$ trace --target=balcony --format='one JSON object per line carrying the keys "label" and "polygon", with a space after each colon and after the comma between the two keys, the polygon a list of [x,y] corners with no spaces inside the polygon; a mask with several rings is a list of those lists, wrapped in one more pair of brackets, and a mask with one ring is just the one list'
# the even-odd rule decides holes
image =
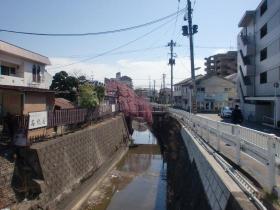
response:
{"label": "balcony", "polygon": [[254,64],[253,66],[248,56],[244,56],[242,51],[240,50],[238,54],[239,54],[238,60],[242,61],[240,62],[239,63],[239,68],[243,69],[242,70],[243,75],[246,76],[253,76],[255,73],[255,69]]}
{"label": "balcony", "polygon": [[0,85],[4,85],[17,86],[25,86],[24,78],[20,77],[10,76],[4,75],[0,75]]}
{"label": "balcony", "polygon": [[250,37],[247,35],[242,34],[244,33],[240,33],[238,37],[238,43],[239,49],[243,52],[244,56],[254,55],[255,53],[255,45],[250,41]]}
{"label": "balcony", "polygon": [[251,79],[249,76],[244,76],[241,67],[239,70],[239,74],[238,78],[240,85],[240,90],[242,94],[242,98],[246,97],[247,96],[253,96],[254,92],[254,91]]}

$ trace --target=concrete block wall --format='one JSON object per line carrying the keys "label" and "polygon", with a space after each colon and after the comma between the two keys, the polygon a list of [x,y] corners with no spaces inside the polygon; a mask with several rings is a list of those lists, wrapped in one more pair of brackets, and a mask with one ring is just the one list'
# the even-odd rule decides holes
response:
{"label": "concrete block wall", "polygon": [[126,142],[128,135],[122,116],[117,116],[89,128],[70,134],[61,137],[54,140],[35,144],[31,149],[37,153],[38,160],[40,164],[41,172],[43,179],[38,182],[40,184],[42,192],[40,196],[42,203],[46,204],[47,203],[59,199],[63,193],[70,192],[72,188],[93,174],[99,168],[120,148],[126,146]]}
{"label": "concrete block wall", "polygon": [[183,126],[181,130],[181,135],[183,139],[189,154],[190,160],[195,162],[203,185],[204,191],[208,199],[211,209],[216,210],[235,209],[233,210],[246,209],[257,209],[248,199],[243,192],[233,180],[229,176],[215,160],[194,138],[188,130]]}
{"label": "concrete block wall", "polygon": [[14,172],[14,163],[12,163],[3,157],[0,156],[0,209],[1,209],[16,202],[16,197],[14,192],[11,186],[12,184],[12,180]]}

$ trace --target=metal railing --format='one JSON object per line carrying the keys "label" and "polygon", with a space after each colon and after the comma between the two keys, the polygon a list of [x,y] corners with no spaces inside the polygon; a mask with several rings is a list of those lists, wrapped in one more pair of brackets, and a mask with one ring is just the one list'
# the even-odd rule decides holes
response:
{"label": "metal railing", "polygon": [[268,125],[274,126],[274,118],[273,117],[265,116],[264,114],[263,119],[263,123],[270,124]]}
{"label": "metal railing", "polygon": [[177,117],[187,125],[192,128],[195,133],[202,138],[212,146],[214,145],[216,150],[222,154],[225,152],[221,150],[221,141],[229,144],[234,146],[234,158],[233,162],[242,167],[243,166],[249,167],[246,161],[241,163],[241,152],[251,157],[249,161],[256,161],[264,166],[268,170],[264,173],[268,177],[263,177],[264,181],[260,184],[267,190],[271,192],[277,187],[276,178],[276,163],[275,165],[276,158],[280,158],[280,138],[272,134],[262,132],[237,125],[211,120],[203,117],[191,114],[185,111],[169,108],[168,109],[169,112]]}
{"label": "metal railing", "polygon": [[[104,118],[108,116],[111,116],[118,112],[119,112],[119,107],[116,105],[101,105],[103,106],[99,106],[94,109],[88,109],[80,108],[68,109],[49,111],[47,113],[47,128],[54,128],[58,126],[66,126],[71,125],[71,128],[76,126],[80,124],[96,121]],[[18,115],[16,116],[11,116],[10,119],[6,119],[6,124],[13,124],[13,128],[14,130],[21,129],[25,129],[27,132],[29,129],[29,115]],[[38,136],[39,139],[39,137],[44,139],[45,133],[46,132],[43,132],[43,134]],[[33,137],[33,138],[37,138],[37,137]]]}

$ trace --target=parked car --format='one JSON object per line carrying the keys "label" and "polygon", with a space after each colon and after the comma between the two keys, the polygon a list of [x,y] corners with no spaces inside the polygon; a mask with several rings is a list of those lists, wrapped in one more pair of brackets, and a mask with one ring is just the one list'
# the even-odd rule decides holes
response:
{"label": "parked car", "polygon": [[223,107],[222,108],[220,114],[221,117],[224,118],[230,118],[232,114],[233,108],[231,108],[227,106]]}

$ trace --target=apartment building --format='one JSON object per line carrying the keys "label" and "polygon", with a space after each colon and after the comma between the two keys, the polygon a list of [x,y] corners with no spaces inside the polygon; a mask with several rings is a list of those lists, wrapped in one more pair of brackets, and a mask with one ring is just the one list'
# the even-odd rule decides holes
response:
{"label": "apartment building", "polygon": [[244,115],[247,120],[255,121],[273,125],[275,126],[279,125],[280,115],[280,92],[279,88],[280,74],[280,0],[262,0],[256,9],[251,11],[246,11],[239,23],[239,27],[243,29],[238,36],[238,77],[237,81],[238,89],[241,101],[241,105]]}
{"label": "apartment building", "polygon": [[227,76],[233,74],[237,72],[237,51],[228,51],[227,53],[223,53],[214,55],[207,58],[205,58],[205,70],[207,73],[208,74],[214,74],[223,76]]}
{"label": "apartment building", "polygon": [[132,79],[128,76],[124,75],[125,76],[121,76],[121,72],[117,72],[116,74],[116,78],[115,78],[116,80],[121,82],[122,83],[127,85],[128,87],[133,88],[133,83]]}

